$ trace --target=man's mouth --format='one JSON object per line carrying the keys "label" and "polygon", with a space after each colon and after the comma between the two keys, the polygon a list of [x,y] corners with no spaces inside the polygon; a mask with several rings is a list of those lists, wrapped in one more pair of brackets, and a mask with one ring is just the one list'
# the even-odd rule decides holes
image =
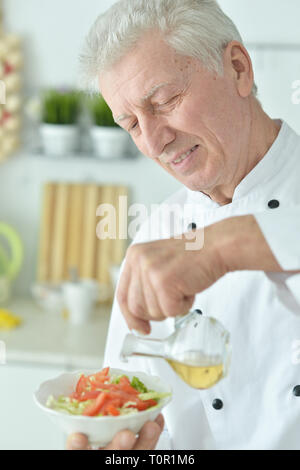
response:
{"label": "man's mouth", "polygon": [[177,165],[175,164],[178,164],[180,163],[189,157],[192,152],[198,148],[198,145],[195,145],[194,147],[189,150],[185,153],[180,156],[180,157],[170,163]]}

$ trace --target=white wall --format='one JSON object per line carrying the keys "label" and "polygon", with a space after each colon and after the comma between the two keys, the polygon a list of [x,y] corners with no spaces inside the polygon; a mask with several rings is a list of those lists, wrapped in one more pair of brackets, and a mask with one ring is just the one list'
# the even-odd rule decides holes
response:
{"label": "white wall", "polygon": [[8,29],[16,31],[23,36],[24,40],[27,63],[26,71],[26,88],[34,89],[45,86],[56,86],[77,84],[77,76],[78,55],[87,33],[98,15],[102,13],[115,2],[111,0],[4,0],[5,23]]}
{"label": "white wall", "polygon": [[[106,164],[84,159],[66,161],[58,163],[29,156],[28,151],[24,151],[0,166],[0,219],[13,224],[21,233],[26,249],[25,264],[16,285],[17,292],[25,292],[34,278],[35,271],[41,191],[43,183],[49,179],[61,181],[88,181],[122,183],[129,184],[132,188],[132,200],[145,203],[158,202],[179,187],[178,183],[156,165],[144,157],[134,162]],[[24,39],[25,61],[25,95],[45,86],[62,86],[75,84],[77,80],[78,55],[85,36],[96,17],[114,2],[108,0],[3,0],[7,29],[22,35]],[[283,117],[300,133],[300,106],[291,103],[292,82],[300,79],[300,34],[299,30],[300,0],[220,0],[220,4],[228,15],[232,17],[249,47],[253,60],[257,83],[259,88],[259,97],[272,117]],[[277,44],[285,44],[287,49],[278,49]],[[298,49],[289,47],[290,44],[298,45]],[[259,47],[254,43],[261,43]]]}
{"label": "white wall", "polygon": [[300,29],[299,25],[300,13],[300,0],[219,0],[220,5],[228,16],[235,22],[248,48],[253,62],[255,77],[259,92],[259,97],[267,113],[274,118],[284,118],[300,134],[300,104],[296,105],[292,102],[293,84],[296,80],[300,80]]}
{"label": "white wall", "polygon": [[218,2],[224,11],[235,23],[238,27],[241,33],[243,38],[246,42],[281,43],[287,44],[292,43],[300,43],[299,19],[300,15],[300,4],[299,0],[219,0]]}

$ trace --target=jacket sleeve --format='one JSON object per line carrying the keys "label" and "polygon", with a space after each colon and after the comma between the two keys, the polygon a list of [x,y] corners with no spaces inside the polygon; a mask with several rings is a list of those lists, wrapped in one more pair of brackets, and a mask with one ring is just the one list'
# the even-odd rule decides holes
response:
{"label": "jacket sleeve", "polygon": [[[256,214],[254,216],[264,236],[280,266],[285,271],[296,271],[300,270],[300,206],[296,206],[289,208],[280,208]],[[300,273],[290,273],[284,272],[282,273],[266,273],[268,277],[274,284],[279,298],[289,309],[300,315]]]}

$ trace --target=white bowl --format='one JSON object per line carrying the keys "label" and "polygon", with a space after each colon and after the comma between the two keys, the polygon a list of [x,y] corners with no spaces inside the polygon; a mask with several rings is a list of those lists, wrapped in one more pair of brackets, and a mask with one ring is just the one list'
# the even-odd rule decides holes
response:
{"label": "white bowl", "polygon": [[[52,395],[57,398],[61,395],[66,396],[74,392],[80,374],[90,375],[98,371],[94,370],[82,370],[78,372],[66,373],[55,378],[42,383],[34,395],[35,402],[43,411],[47,413],[50,419],[56,423],[66,434],[81,433],[85,434],[88,438],[91,446],[104,447],[112,440],[116,433],[122,430],[128,429],[137,434],[146,422],[155,420],[161,411],[171,400],[171,395],[160,400],[159,406],[154,408],[129,415],[96,417],[90,417],[66,414],[46,407],[46,403],[49,396]],[[164,393],[172,393],[171,387],[156,376],[151,376],[141,372],[135,372],[110,368],[110,375],[119,375],[123,374],[127,375],[130,379],[134,376],[138,377],[146,386],[149,389]]]}

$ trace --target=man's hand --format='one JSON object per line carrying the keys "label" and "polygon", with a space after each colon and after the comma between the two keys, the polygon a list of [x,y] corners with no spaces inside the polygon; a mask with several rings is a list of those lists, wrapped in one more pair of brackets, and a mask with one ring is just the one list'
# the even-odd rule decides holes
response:
{"label": "man's hand", "polygon": [[[109,445],[100,450],[154,450],[164,426],[164,417],[160,414],[154,422],[150,421],[145,424],[140,432],[138,437],[132,432],[128,430],[125,430],[118,433],[116,435]],[[87,438],[85,435],[76,433],[69,436],[66,445],[67,450],[92,450]]]}
{"label": "man's hand", "polygon": [[204,239],[204,246],[195,251],[186,249],[187,245],[191,241],[190,232],[187,240],[183,234],[182,239],[171,238],[152,242],[132,245],[127,251],[126,261],[117,292],[117,299],[126,321],[130,329],[134,329],[146,334],[150,333],[150,320],[163,320],[167,317],[173,317],[186,314],[193,304],[195,295],[208,288],[226,273],[239,270],[260,270],[268,272],[282,272],[282,269],[275,258],[260,229],[253,215],[245,215],[226,219],[205,228]]}
{"label": "man's hand", "polygon": [[[206,289],[224,275],[226,270],[220,251],[222,244],[222,239],[216,240],[221,235],[214,230],[214,225],[205,229],[204,248],[196,250],[186,249],[191,246],[191,232],[187,237],[183,235],[181,239],[174,238],[133,245],[127,250],[126,261],[117,292],[117,299],[126,321],[130,329],[134,329],[146,334],[150,332],[150,320],[163,320],[167,317],[173,317],[187,313],[192,306],[196,294]],[[195,240],[200,239],[204,233],[197,234],[194,230]]]}

